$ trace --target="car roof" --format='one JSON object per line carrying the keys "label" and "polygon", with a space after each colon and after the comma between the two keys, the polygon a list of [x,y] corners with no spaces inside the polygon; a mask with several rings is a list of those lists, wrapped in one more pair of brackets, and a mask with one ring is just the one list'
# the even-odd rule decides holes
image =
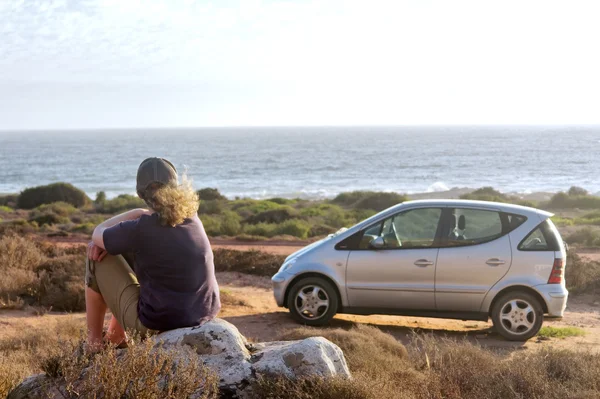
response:
{"label": "car roof", "polygon": [[466,207],[473,208],[494,210],[509,213],[513,213],[523,215],[530,215],[535,214],[547,218],[553,216],[553,213],[530,207],[505,203],[486,201],[469,200],[447,199],[435,199],[433,200],[422,200],[406,201],[394,207],[395,208],[400,208],[410,206],[429,206],[452,207]]}

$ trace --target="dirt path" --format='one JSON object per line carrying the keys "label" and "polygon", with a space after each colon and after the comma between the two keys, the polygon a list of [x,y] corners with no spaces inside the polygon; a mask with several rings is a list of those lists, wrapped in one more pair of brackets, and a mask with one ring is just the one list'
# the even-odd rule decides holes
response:
{"label": "dirt path", "polygon": [[[375,326],[393,335],[402,342],[407,343],[415,332],[422,333],[431,333],[435,335],[462,338],[478,343],[483,346],[504,349],[532,349],[544,346],[550,346],[560,348],[587,348],[600,351],[600,306],[594,305],[595,297],[575,297],[570,300],[566,315],[561,321],[546,321],[544,325],[557,326],[575,326],[586,330],[586,336],[573,338],[541,340],[535,338],[525,343],[508,342],[493,332],[491,322],[468,321],[380,315],[365,316],[349,315],[337,315],[331,324],[332,327],[342,327],[346,328],[359,323]],[[235,273],[220,273],[218,277],[221,285],[247,302],[248,306],[225,309],[221,316],[236,325],[244,335],[257,341],[275,340],[282,330],[299,326],[290,317],[287,309],[277,307],[273,298],[268,279],[245,276]]]}
{"label": "dirt path", "polygon": [[[560,321],[546,321],[545,325],[558,326],[575,326],[586,330],[586,336],[543,340],[534,338],[525,343],[511,342],[506,341],[493,332],[491,323],[471,321],[376,315],[371,316],[337,315],[331,323],[331,327],[348,328],[356,324],[366,324],[380,328],[405,343],[409,342],[414,333],[430,333],[437,336],[466,339],[486,347],[508,350],[525,349],[532,350],[544,347],[579,349],[600,351],[600,308],[596,298],[588,296],[570,298],[568,308],[564,319]],[[225,304],[220,316],[237,326],[242,333],[252,341],[261,342],[275,340],[283,330],[298,327],[286,309],[277,307],[272,295],[269,279],[237,273],[218,273],[218,279],[222,290],[226,290],[239,304]],[[6,311],[0,311],[0,340],[4,337],[15,336],[25,329],[41,328],[67,319],[84,325],[85,319],[82,313],[68,315],[57,313],[38,315],[33,311]]]}

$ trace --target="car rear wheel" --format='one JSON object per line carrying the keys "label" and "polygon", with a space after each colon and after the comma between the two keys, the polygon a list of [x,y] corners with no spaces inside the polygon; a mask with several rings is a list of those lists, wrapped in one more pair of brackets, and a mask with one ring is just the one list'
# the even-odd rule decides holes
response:
{"label": "car rear wheel", "polygon": [[525,292],[510,292],[501,296],[496,302],[492,310],[492,321],[498,333],[508,340],[513,341],[526,341],[538,333],[543,323],[543,309],[541,304],[535,296]]}
{"label": "car rear wheel", "polygon": [[316,277],[308,277],[302,279],[293,285],[289,292],[287,300],[287,305],[291,315],[297,322],[312,326],[319,326],[326,325],[333,317],[336,314],[338,306],[338,298],[336,290],[329,282],[322,278]]}

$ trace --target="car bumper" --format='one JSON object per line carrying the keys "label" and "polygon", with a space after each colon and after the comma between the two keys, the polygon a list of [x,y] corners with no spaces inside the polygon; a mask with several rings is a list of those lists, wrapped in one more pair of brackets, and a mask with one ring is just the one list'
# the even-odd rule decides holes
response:
{"label": "car bumper", "polygon": [[281,307],[285,306],[285,293],[290,281],[292,280],[293,276],[292,274],[284,272],[279,272],[273,276],[271,280],[272,281],[274,297],[277,305]]}
{"label": "car bumper", "polygon": [[557,284],[545,284],[534,287],[546,302],[548,310],[548,317],[563,317],[563,315],[567,305],[568,291],[565,286]]}

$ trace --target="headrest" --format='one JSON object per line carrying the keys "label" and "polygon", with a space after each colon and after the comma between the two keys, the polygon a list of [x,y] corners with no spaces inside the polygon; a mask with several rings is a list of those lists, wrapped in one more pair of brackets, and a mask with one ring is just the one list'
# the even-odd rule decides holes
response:
{"label": "headrest", "polygon": [[458,220],[458,227],[460,230],[464,230],[466,227],[466,219],[464,215],[461,215]]}

